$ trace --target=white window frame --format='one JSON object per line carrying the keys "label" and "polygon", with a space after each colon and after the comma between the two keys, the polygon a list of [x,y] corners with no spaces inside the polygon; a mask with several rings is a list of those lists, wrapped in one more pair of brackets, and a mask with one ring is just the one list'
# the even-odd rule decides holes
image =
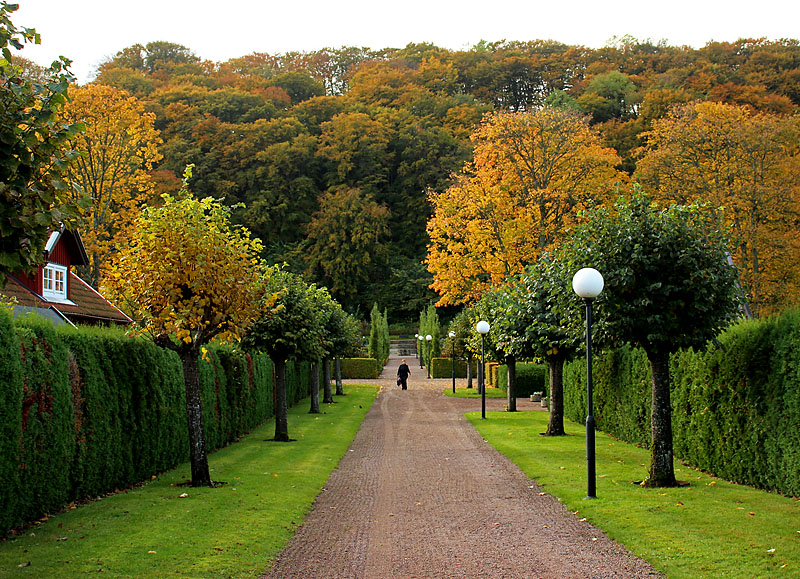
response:
{"label": "white window frame", "polygon": [[56,264],[48,264],[43,267],[42,292],[42,296],[49,301],[58,302],[68,302],[67,291],[67,280],[68,272],[66,267]]}

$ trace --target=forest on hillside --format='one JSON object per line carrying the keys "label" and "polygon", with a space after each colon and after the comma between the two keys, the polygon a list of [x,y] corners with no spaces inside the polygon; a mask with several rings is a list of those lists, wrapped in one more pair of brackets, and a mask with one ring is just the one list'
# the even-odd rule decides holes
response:
{"label": "forest on hillside", "polygon": [[472,136],[486,113],[535,111],[548,104],[584,112],[603,146],[618,152],[618,171],[634,176],[646,133],[675,106],[700,101],[724,103],[775,116],[794,116],[800,103],[800,43],[795,40],[770,41],[755,39],[710,43],[703,48],[677,47],[624,37],[599,50],[540,40],[525,42],[482,42],[468,50],[454,51],[427,44],[412,44],[400,49],[375,50],[353,47],[274,55],[256,53],[218,63],[199,60],[190,48],[164,41],[128,47],[99,67],[94,82],[76,89],[71,106],[87,115],[111,117],[113,99],[124,99],[131,115],[151,122],[141,129],[152,148],[141,160],[140,188],[153,200],[161,193],[178,191],[186,165],[194,165],[190,187],[198,197],[213,196],[236,208],[233,216],[264,242],[265,257],[325,286],[347,310],[365,315],[376,301],[395,319],[411,319],[436,298],[426,263],[431,192],[443,192],[473,158]]}

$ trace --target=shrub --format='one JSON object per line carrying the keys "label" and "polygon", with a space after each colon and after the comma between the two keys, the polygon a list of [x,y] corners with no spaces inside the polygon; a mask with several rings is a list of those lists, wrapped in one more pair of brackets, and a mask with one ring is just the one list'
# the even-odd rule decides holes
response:
{"label": "shrub", "polygon": [[[516,397],[528,397],[535,392],[542,392],[547,393],[547,382],[549,379],[546,365],[542,364],[528,363],[516,363],[516,376],[517,378],[515,392]],[[508,384],[508,375],[507,366],[504,365],[499,367],[498,376],[497,387],[507,392]]]}
{"label": "shrub", "polygon": [[[432,378],[450,378],[452,375],[452,360],[449,358],[433,358],[431,365],[431,374]],[[464,360],[455,360],[455,370],[456,378],[466,378],[467,362]],[[477,372],[477,364],[473,359],[472,368],[472,376],[475,377]]]}
{"label": "shrub", "polygon": [[351,379],[374,379],[378,377],[380,365],[376,359],[372,358],[341,358],[341,368],[342,378]]}

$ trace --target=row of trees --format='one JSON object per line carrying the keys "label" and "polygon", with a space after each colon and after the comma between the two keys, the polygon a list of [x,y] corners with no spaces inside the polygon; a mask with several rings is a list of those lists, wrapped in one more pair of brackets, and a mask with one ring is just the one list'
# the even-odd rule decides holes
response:
{"label": "row of trees", "polygon": [[[198,359],[205,354],[205,347],[211,340],[242,341],[243,347],[266,352],[275,363],[275,441],[289,441],[286,392],[286,361],[293,360],[323,361],[353,351],[358,341],[358,325],[326,291],[277,266],[266,266],[260,258],[261,242],[241,226],[230,225],[230,208],[211,198],[197,199],[187,190],[192,168],[187,168],[183,187],[176,198],[165,194],[161,207],[147,207],[133,221],[127,246],[116,255],[110,268],[109,285],[110,296],[132,313],[141,333],[149,335],[158,345],[177,351],[183,365],[191,451],[192,485],[211,485],[205,445],[198,375]],[[311,412],[319,412],[319,381],[312,395]],[[324,392],[326,402],[332,402],[329,369]]]}
{"label": "row of trees", "polygon": [[[86,276],[95,283],[101,279],[109,296],[134,316],[141,334],[149,335],[157,345],[176,351],[183,365],[193,485],[210,485],[198,375],[198,361],[212,340],[242,342],[247,347],[268,352],[276,366],[276,440],[288,441],[285,369],[288,359],[325,360],[354,351],[358,343],[358,325],[323,288],[306,282],[299,276],[263,262],[263,243],[242,226],[232,223],[233,208],[212,197],[197,199],[188,191],[193,167],[187,166],[177,194],[163,193],[156,203],[152,167],[160,158],[154,117],[134,98],[108,86],[70,87],[66,59],[58,62],[37,81],[11,62],[10,46],[20,49],[24,42],[40,41],[34,29],[18,30],[9,19],[16,5],[0,4],[0,76],[0,131],[6,144],[0,157],[2,205],[0,216],[0,273],[32,268],[43,259],[41,250],[49,232],[88,208],[83,220],[91,262]],[[328,365],[324,400],[332,403]],[[311,412],[319,412],[318,389],[313,393]]]}
{"label": "row of trees", "polygon": [[509,410],[513,411],[515,364],[518,359],[546,359],[550,368],[550,420],[546,435],[564,435],[562,372],[564,361],[577,354],[583,341],[582,303],[569,288],[573,274],[585,265],[602,271],[607,286],[596,300],[595,339],[602,348],[631,343],[644,348],[652,369],[652,442],[648,486],[674,486],[669,375],[669,355],[681,348],[702,346],[731,321],[738,311],[737,270],[726,262],[729,239],[723,232],[721,216],[706,205],[674,205],[661,209],[638,191],[620,198],[610,207],[599,208],[571,233],[570,238],[558,248],[501,285],[486,292],[464,312],[471,328],[457,322],[451,327],[473,352],[480,351],[480,339],[473,327],[482,318],[492,325],[486,340],[488,356],[508,366]]}

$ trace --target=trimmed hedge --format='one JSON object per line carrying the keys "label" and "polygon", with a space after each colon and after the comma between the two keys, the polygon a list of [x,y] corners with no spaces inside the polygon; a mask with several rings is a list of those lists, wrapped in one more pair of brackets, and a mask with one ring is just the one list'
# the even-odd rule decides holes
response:
{"label": "trimmed hedge", "polygon": [[341,374],[343,379],[377,379],[380,373],[381,367],[375,358],[341,358]]}
{"label": "trimmed hedge", "polygon": [[[431,378],[452,378],[452,360],[449,358],[433,358],[431,364]],[[461,360],[457,359],[455,362],[455,374],[456,378],[466,378],[467,364],[466,360]],[[474,379],[477,374],[477,364],[473,359],[472,366],[472,375]]]}
{"label": "trimmed hedge", "polygon": [[[719,343],[699,352],[682,351],[672,356],[671,365],[674,447],[675,455],[693,466],[726,479],[791,496],[800,496],[800,310],[761,321],[742,322],[719,336]],[[599,428],[627,441],[645,445],[649,444],[650,371],[645,354],[639,349],[625,348],[605,353],[594,362],[595,412]],[[565,412],[574,420],[583,421],[585,414],[585,369],[581,360],[565,367]]]}
{"label": "trimmed hedge", "polygon": [[[34,520],[75,500],[97,496],[142,481],[188,460],[188,441],[181,365],[177,355],[147,341],[127,338],[120,330],[91,328],[53,328],[50,323],[30,316],[15,327],[8,312],[0,310],[0,497],[0,532]],[[273,416],[273,366],[267,355],[252,356],[229,348],[211,347],[200,366],[207,448],[210,452],[231,442]],[[288,364],[287,397],[291,405],[308,396],[310,385],[309,363]]]}
{"label": "trimmed hedge", "polygon": [[[524,397],[528,397],[535,392],[543,392],[547,395],[549,377],[547,373],[547,366],[543,364],[525,363],[516,363],[516,375],[517,379],[516,383],[515,394],[517,398]],[[508,383],[508,373],[506,365],[501,365],[498,370],[498,374],[497,387],[507,393]]]}

